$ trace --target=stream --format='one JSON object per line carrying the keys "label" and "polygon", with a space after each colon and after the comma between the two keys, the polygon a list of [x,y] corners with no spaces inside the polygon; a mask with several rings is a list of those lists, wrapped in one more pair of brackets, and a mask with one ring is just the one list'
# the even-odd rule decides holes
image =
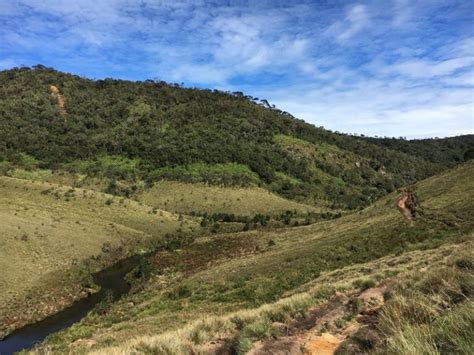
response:
{"label": "stream", "polygon": [[100,291],[77,301],[67,308],[38,322],[23,327],[16,330],[0,342],[0,355],[8,355],[23,349],[28,349],[41,342],[49,335],[62,329],[66,328],[79,321],[100,302],[105,299],[108,295],[112,296],[113,301],[117,301],[121,296],[129,292],[131,286],[124,279],[125,275],[135,268],[138,264],[139,256],[132,256],[117,263],[103,270],[93,274],[94,283],[100,286]]}

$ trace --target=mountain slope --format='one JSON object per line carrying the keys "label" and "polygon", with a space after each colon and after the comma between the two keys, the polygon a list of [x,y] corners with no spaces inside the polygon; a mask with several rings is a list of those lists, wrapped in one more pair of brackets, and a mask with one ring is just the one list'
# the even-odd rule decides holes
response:
{"label": "mountain slope", "polygon": [[[156,273],[144,287],[144,291],[133,294],[109,308],[105,316],[89,316],[79,324],[50,338],[43,347],[54,352],[82,351],[97,350],[100,354],[112,345],[111,353],[145,353],[165,351],[179,353],[198,351],[211,340],[221,345],[223,341],[235,350],[251,349],[253,342],[279,335],[269,331],[275,321],[288,325],[297,315],[327,300],[336,290],[348,292],[357,288],[369,288],[400,273],[402,278],[405,272],[441,265],[446,262],[446,255],[469,247],[474,227],[472,216],[474,209],[473,183],[474,163],[468,163],[416,184],[411,193],[417,196],[418,217],[409,222],[395,207],[400,193],[390,194],[362,211],[333,220],[302,227],[263,232],[259,231],[221,235],[200,239],[181,250],[157,255],[151,259]],[[466,290],[459,302],[473,295]],[[473,265],[467,258],[463,265]],[[440,299],[435,294],[430,302]],[[437,283],[444,284],[441,278]]]}
{"label": "mountain slope", "polygon": [[55,184],[4,177],[0,177],[0,244],[2,252],[0,259],[0,333],[52,313],[68,304],[80,295],[85,296],[83,291],[92,286],[87,274],[95,268],[101,268],[119,259],[146,249],[165,239],[167,235],[189,233],[199,230],[198,220],[191,218],[181,218],[177,215],[126,199],[79,188],[74,188]]}
{"label": "mountain slope", "polygon": [[[87,174],[101,174],[116,178],[141,179],[153,183],[163,178],[175,180],[188,179],[190,175],[181,172],[193,171],[193,179],[212,183],[240,185],[259,184],[285,196],[317,205],[322,199],[336,208],[355,208],[367,205],[373,200],[400,186],[422,179],[456,163],[456,159],[433,159],[444,146],[426,141],[427,150],[423,144],[411,145],[410,155],[395,149],[389,149],[377,141],[333,133],[295,119],[289,114],[257,104],[254,100],[239,93],[231,94],[217,91],[190,89],[155,81],[135,82],[109,79],[94,81],[39,66],[33,69],[21,68],[0,72],[0,157],[4,162],[0,170],[6,170],[8,164],[67,170]],[[282,135],[319,147],[329,145],[344,152],[353,168],[348,172],[328,159],[319,156],[311,157],[292,154],[281,142]],[[466,148],[474,145],[472,136],[449,141],[451,156],[462,156]],[[55,86],[63,99],[60,107],[56,95],[51,95],[50,86]],[[205,168],[195,174],[195,164],[200,164]],[[218,171],[210,175],[205,171]]]}

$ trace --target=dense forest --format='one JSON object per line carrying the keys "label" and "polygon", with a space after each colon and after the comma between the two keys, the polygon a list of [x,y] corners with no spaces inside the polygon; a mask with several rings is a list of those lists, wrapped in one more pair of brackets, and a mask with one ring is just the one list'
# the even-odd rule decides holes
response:
{"label": "dense forest", "polygon": [[39,65],[32,68],[22,67],[0,72],[0,172],[7,173],[10,168],[63,170],[132,181],[143,180],[150,184],[161,179],[166,179],[229,185],[261,185],[286,197],[313,203],[319,200],[331,201],[333,208],[358,208],[368,204],[372,200],[403,185],[410,184],[463,161],[465,153],[474,147],[474,136],[410,141],[392,138],[382,139],[352,136],[336,133],[311,125],[273,107],[266,101],[236,93],[189,88],[154,80],[135,82],[114,79],[90,80]]}

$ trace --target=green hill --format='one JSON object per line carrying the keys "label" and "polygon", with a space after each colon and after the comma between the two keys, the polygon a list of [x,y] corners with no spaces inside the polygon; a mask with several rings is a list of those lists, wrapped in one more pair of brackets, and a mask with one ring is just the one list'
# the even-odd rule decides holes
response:
{"label": "green hill", "polygon": [[[33,68],[19,68],[0,72],[0,161],[0,170],[8,170],[11,165],[27,168],[36,167],[133,180],[144,180],[151,184],[162,179],[186,181],[198,181],[229,185],[260,185],[286,197],[317,205],[322,200],[336,208],[358,208],[399,187],[424,178],[460,162],[465,151],[474,145],[474,136],[467,136],[446,140],[427,140],[415,143],[397,140],[392,144],[377,140],[337,134],[293,118],[290,114],[265,107],[240,93],[234,93],[186,88],[155,81],[135,82],[111,79],[91,80],[60,72],[40,66]],[[295,154],[294,145],[317,147],[318,154]],[[337,156],[336,162],[331,157],[332,153]]]}
{"label": "green hill", "polygon": [[407,353],[473,353],[468,330],[473,318],[472,246],[474,202],[474,163],[469,161],[474,145],[474,135],[410,141],[400,138],[373,138],[341,134],[316,127],[244,94],[188,88],[157,81],[91,80],[40,66],[0,71],[0,281],[0,336],[58,311],[97,289],[90,274],[131,255],[138,255],[148,271],[144,277],[127,276],[132,286],[131,292],[115,302],[105,300],[77,324],[50,336],[32,352],[42,353],[160,353],[175,354],[204,353],[270,353],[276,349],[315,351],[329,344],[341,354],[389,351],[403,349]]}

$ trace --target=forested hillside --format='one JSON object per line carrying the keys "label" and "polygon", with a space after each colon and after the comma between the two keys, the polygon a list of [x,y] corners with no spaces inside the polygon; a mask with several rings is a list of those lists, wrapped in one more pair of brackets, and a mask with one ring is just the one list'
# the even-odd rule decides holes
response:
{"label": "forested hillside", "polygon": [[408,140],[401,138],[379,138],[363,137],[364,140],[390,149],[399,151],[414,156],[420,157],[433,163],[448,166],[452,166],[467,159],[467,152],[473,150],[474,137],[472,134],[467,136],[463,136],[444,138],[426,139]]}
{"label": "forested hillside", "polygon": [[221,185],[259,185],[286,197],[314,204],[324,200],[334,208],[358,208],[397,188],[434,174],[463,160],[464,153],[474,146],[474,136],[465,136],[442,140],[426,140],[413,142],[397,139],[373,139],[337,134],[296,119],[289,114],[274,108],[265,101],[235,93],[186,88],[157,81],[133,82],[113,79],[91,80],[40,66],[32,68],[17,68],[0,72],[0,172],[7,174],[12,168],[66,170],[71,172],[132,181],[145,181],[150,185],[162,179],[190,182],[204,182]]}

